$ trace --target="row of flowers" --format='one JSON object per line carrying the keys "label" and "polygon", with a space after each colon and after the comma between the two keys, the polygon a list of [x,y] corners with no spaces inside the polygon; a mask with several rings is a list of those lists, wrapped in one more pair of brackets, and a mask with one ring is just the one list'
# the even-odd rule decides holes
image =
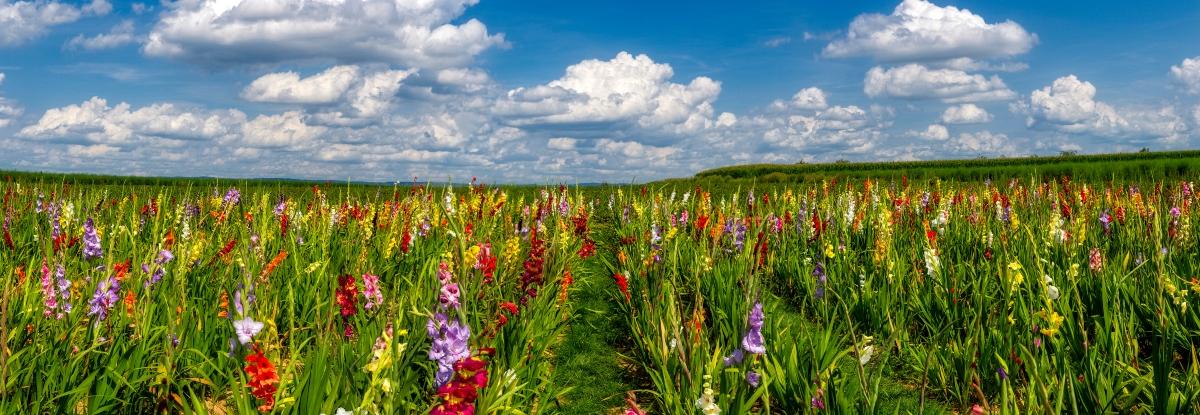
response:
{"label": "row of flowers", "polygon": [[786,413],[818,411],[878,412],[881,378],[921,386],[920,398],[953,410],[980,412],[1059,412],[1062,406],[1124,412],[1154,409],[1166,413],[1190,413],[1200,408],[1200,378],[1190,368],[1200,365],[1194,354],[1200,334],[1200,314],[1190,305],[1200,297],[1194,252],[1198,240],[1192,224],[1197,196],[1192,183],[1075,183],[1066,179],[967,183],[842,181],[711,194],[698,187],[683,191],[617,190],[608,195],[604,211],[615,223],[611,245],[614,301],[624,304],[639,360],[654,384],[654,405],[670,413],[755,413],[781,409]]}
{"label": "row of flowers", "polygon": [[0,250],[0,266],[14,274],[3,295],[16,301],[3,310],[6,326],[24,328],[10,336],[0,375],[9,386],[37,377],[36,387],[6,388],[0,395],[0,409],[42,412],[191,411],[331,413],[335,412],[464,414],[497,412],[515,408],[534,414],[560,398],[562,389],[551,384],[549,358],[571,315],[571,272],[596,250],[589,233],[590,205],[582,195],[562,187],[530,192],[511,192],[473,183],[466,187],[434,189],[423,186],[327,190],[320,188],[228,188],[206,196],[181,187],[84,187],[15,183],[6,188],[3,207],[5,243]]}

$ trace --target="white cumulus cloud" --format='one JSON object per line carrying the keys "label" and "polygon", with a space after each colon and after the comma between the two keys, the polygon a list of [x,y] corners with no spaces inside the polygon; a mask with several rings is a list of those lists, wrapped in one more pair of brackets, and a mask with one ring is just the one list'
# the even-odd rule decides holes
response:
{"label": "white cumulus cloud", "polygon": [[569,137],[556,137],[548,139],[547,143],[547,148],[554,150],[565,151],[570,151],[575,150],[577,144],[577,140]]}
{"label": "white cumulus cloud", "polygon": [[969,103],[960,105],[948,107],[941,116],[942,122],[946,124],[977,124],[990,122],[992,119],[992,115],[982,108],[974,104]]}
{"label": "white cumulus cloud", "polygon": [[38,0],[34,1],[16,1],[0,0],[0,47],[11,46],[17,46],[43,35],[51,27],[77,21],[85,15],[103,15],[111,11],[111,5],[105,0],[96,0],[84,6],[82,10],[77,6],[57,1]]}
{"label": "white cumulus cloud", "polygon": [[937,141],[943,141],[949,139],[950,135],[946,126],[939,124],[931,124],[923,131],[909,131],[908,135],[928,140]]}
{"label": "white cumulus cloud", "polygon": [[456,23],[468,7],[476,4],[478,0],[435,0],[413,1],[367,0],[183,0],[164,4],[165,9],[142,50],[146,55],[181,59],[208,65],[270,63],[294,61],[384,62],[406,67],[435,68],[465,65],[484,50],[505,44],[503,34],[491,34],[482,22],[472,19]]}
{"label": "white cumulus cloud", "polygon": [[260,148],[291,147],[301,147],[313,142],[326,132],[326,127],[308,125],[303,114],[298,111],[288,111],[283,113],[274,115],[260,115],[244,124],[240,143],[246,146]]}
{"label": "white cumulus cloud", "polygon": [[135,42],[134,25],[132,20],[125,20],[112,28],[109,32],[90,37],[80,34],[71,39],[64,47],[70,49],[98,50],[115,48]]}
{"label": "white cumulus cloud", "polygon": [[603,124],[629,123],[643,128],[674,133],[689,133],[733,123],[736,119],[731,115],[716,115],[712,104],[721,93],[720,83],[706,77],[697,77],[687,84],[672,83],[673,70],[670,65],[655,62],[645,55],[636,55],[622,52],[610,60],[586,60],[568,67],[564,76],[547,84],[511,90],[496,105],[496,113],[510,119],[517,126],[596,123]]}
{"label": "white cumulus cloud", "polygon": [[679,150],[672,147],[660,147],[647,145],[634,141],[621,141],[604,138],[597,141],[596,148],[599,152],[606,154],[619,156],[626,159],[663,160],[675,154]]}
{"label": "white cumulus cloud", "polygon": [[827,100],[827,94],[822,90],[816,87],[808,87],[797,92],[792,98],[792,106],[799,109],[820,110],[828,107]]}
{"label": "white cumulus cloud", "polygon": [[236,110],[210,111],[184,109],[171,103],[161,103],[135,109],[125,102],[110,106],[104,98],[94,97],[80,104],[48,109],[37,122],[22,129],[17,135],[35,139],[59,139],[96,144],[123,145],[135,144],[150,139],[183,140],[208,140],[221,138],[237,133],[246,118],[244,114]]}
{"label": "white cumulus cloud", "polygon": [[838,58],[844,57],[867,56],[879,61],[926,61],[966,57],[980,59],[1004,58],[1022,54],[1030,50],[1037,41],[1036,35],[1030,33],[1018,24],[1010,20],[997,23],[989,23],[969,10],[949,6],[941,7],[924,0],[903,0],[890,15],[872,14],[861,14],[853,20],[845,36],[835,40],[824,48],[823,55]]}
{"label": "white cumulus cloud", "polygon": [[413,74],[412,70],[385,70],[369,71],[354,65],[343,65],[329,68],[320,73],[303,78],[296,72],[283,72],[266,74],[256,79],[242,91],[241,97],[249,101],[324,106],[331,106],[335,108],[323,114],[322,119],[340,120],[375,117],[387,112],[403,80]]}
{"label": "white cumulus cloud", "polygon": [[1174,107],[1164,107],[1150,110],[1129,108],[1118,111],[1110,105],[1095,99],[1097,89],[1090,82],[1079,80],[1074,74],[1056,79],[1051,85],[1032,92],[1028,101],[1014,105],[1014,111],[1027,115],[1027,126],[1048,128],[1067,133],[1092,135],[1111,138],[1155,138],[1171,141],[1179,139],[1187,128],[1182,118],[1176,114]]}
{"label": "white cumulus cloud", "polygon": [[982,155],[1005,156],[1016,155],[1017,151],[1016,147],[1007,135],[994,133],[987,131],[980,131],[975,133],[960,133],[950,144],[953,149],[963,154]]}
{"label": "white cumulus cloud", "polygon": [[1175,82],[1184,87],[1187,92],[1191,94],[1200,94],[1200,56],[1184,59],[1180,65],[1175,65],[1170,68],[1170,75]]}
{"label": "white cumulus cloud", "polygon": [[907,64],[902,66],[891,68],[874,67],[869,70],[864,81],[864,91],[870,98],[887,97],[909,99],[938,99],[947,103],[954,103],[1005,100],[1015,99],[1016,94],[1006,86],[1002,79],[994,75],[989,78],[979,74],[969,74],[960,70],[948,69],[931,69],[921,64]]}
{"label": "white cumulus cloud", "polygon": [[[0,128],[6,127],[12,123],[12,121],[19,117],[23,112],[22,108],[12,101],[7,99],[0,95]],[[5,78],[5,74],[0,71],[0,86],[3,85]]]}

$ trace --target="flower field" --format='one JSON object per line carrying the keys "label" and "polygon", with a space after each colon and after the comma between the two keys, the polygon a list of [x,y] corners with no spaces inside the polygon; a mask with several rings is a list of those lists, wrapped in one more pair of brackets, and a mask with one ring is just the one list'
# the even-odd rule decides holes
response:
{"label": "flower field", "polygon": [[[597,413],[634,414],[963,413],[1197,413],[1200,409],[1200,294],[1196,191],[1189,181],[1080,182],[1024,179],[999,181],[849,180],[737,188],[663,186],[503,188],[484,186],[317,186],[246,184],[75,185],[33,179],[4,183],[0,276],[5,280],[0,307],[0,413],[392,413],[477,414]],[[612,319],[601,334],[590,321],[600,316]],[[595,379],[609,371],[620,372],[607,387]]]}

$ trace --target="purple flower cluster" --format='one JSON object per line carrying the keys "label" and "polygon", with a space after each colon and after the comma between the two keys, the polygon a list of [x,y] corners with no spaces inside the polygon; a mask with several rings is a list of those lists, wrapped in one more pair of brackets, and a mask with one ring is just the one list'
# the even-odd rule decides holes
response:
{"label": "purple flower cluster", "polygon": [[88,315],[97,317],[97,323],[106,319],[109,312],[112,308],[119,300],[119,295],[120,283],[114,276],[101,281],[98,285],[93,297],[89,303],[90,309]]}
{"label": "purple flower cluster", "polygon": [[756,302],[752,310],[748,316],[748,329],[741,343],[743,349],[747,352],[755,354],[762,354],[766,352],[764,338],[761,330],[763,325],[764,319],[763,307],[761,302]]}
{"label": "purple flower cluster", "polygon": [[57,203],[50,203],[47,208],[47,212],[52,229],[51,237],[57,239],[62,232],[60,221],[60,210]]}
{"label": "purple flower cluster", "polygon": [[227,205],[233,205],[239,203],[240,199],[240,191],[236,188],[229,188],[225,195],[224,194],[223,203]]}
{"label": "purple flower cluster", "polygon": [[[747,229],[745,225],[739,221],[732,219],[728,219],[724,227],[724,233],[731,236],[736,251],[740,251],[744,250]],[[727,253],[730,250],[726,249]]]}
{"label": "purple flower cluster", "polygon": [[438,312],[427,323],[427,333],[432,340],[432,345],[429,352],[429,359],[438,362],[438,369],[435,376],[435,384],[439,387],[448,382],[454,374],[454,364],[463,359],[470,357],[470,351],[468,342],[471,334],[469,326],[460,322],[457,318],[451,320],[446,314]]}
{"label": "purple flower cluster", "polygon": [[[154,262],[157,266],[151,275],[151,278],[144,283],[144,286],[148,288],[158,283],[165,274],[165,265],[174,259],[173,253],[169,250],[163,249],[165,250],[160,251]],[[149,269],[149,265],[143,263],[142,268],[144,272],[150,273]]]}
{"label": "purple flower cluster", "polygon": [[103,251],[100,239],[95,227],[93,219],[89,216],[84,225],[84,230],[83,243],[84,241],[83,251],[85,259],[99,258],[103,255]]}
{"label": "purple flower cluster", "polygon": [[61,319],[72,310],[72,306],[68,301],[70,297],[70,290],[71,282],[65,278],[65,269],[60,265],[57,266],[53,279],[49,268],[45,262],[43,262],[41,284],[44,301],[44,315],[47,317],[54,317],[57,319]]}
{"label": "purple flower cluster", "polygon": [[[724,358],[724,363],[726,367],[742,364],[747,353],[751,354],[760,355],[766,353],[765,344],[765,340],[761,330],[764,320],[764,315],[761,302],[756,302],[748,316],[748,328],[741,342],[741,347],[734,350],[732,354]],[[758,387],[762,376],[752,369],[747,371],[746,378],[747,383],[753,387]]]}
{"label": "purple flower cluster", "polygon": [[827,276],[822,262],[815,262],[812,276],[816,278],[815,298],[820,299],[824,297],[825,291],[825,286],[827,282]]}

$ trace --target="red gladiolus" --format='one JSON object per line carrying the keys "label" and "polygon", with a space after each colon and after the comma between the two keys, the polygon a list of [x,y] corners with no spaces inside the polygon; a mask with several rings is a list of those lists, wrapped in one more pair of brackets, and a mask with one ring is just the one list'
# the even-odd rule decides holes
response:
{"label": "red gladiolus", "polygon": [[125,262],[116,264],[113,267],[113,268],[117,281],[124,281],[130,269],[131,265],[131,259],[127,259]]}
{"label": "red gladiolus", "polygon": [[278,265],[284,260],[285,260],[288,254],[287,251],[281,250],[264,268],[260,275],[260,279],[264,279],[269,276]]}
{"label": "red gladiolus", "polygon": [[500,308],[510,313],[515,315],[519,311],[518,307],[515,303],[509,302],[504,302],[500,304]]}
{"label": "red gladiolus", "polygon": [[544,261],[543,256],[545,249],[541,240],[539,238],[536,228],[531,231],[530,236],[531,245],[528,259],[524,262],[524,270],[521,281],[521,288],[525,293],[521,299],[522,305],[531,297],[536,297],[537,293],[537,287],[543,283],[543,265]]}
{"label": "red gladiolus", "polygon": [[237,241],[236,239],[233,239],[228,242],[218,254],[217,256],[223,259],[233,250],[236,245]]}
{"label": "red gladiolus", "polygon": [[814,213],[811,220],[814,231],[813,240],[819,239],[824,229],[824,224],[820,218],[819,214]]}
{"label": "red gladiolus", "polygon": [[438,388],[437,396],[442,401],[431,410],[430,415],[473,415],[475,410],[475,401],[478,396],[478,391],[487,385],[488,373],[486,369],[487,362],[478,356],[473,356],[459,361],[454,364],[455,375],[451,381]]}
{"label": "red gladiolus", "polygon": [[483,282],[489,284],[493,282],[497,264],[497,258],[492,252],[492,246],[488,243],[479,244],[480,250],[477,259],[477,263],[476,268],[482,271],[484,277]]}
{"label": "red gladiolus", "polygon": [[574,225],[574,235],[582,237],[586,235],[588,231],[588,216],[587,211],[581,210],[578,215],[572,218]]}
{"label": "red gladiolus", "polygon": [[338,287],[335,293],[336,302],[340,308],[340,313],[342,317],[344,328],[344,336],[348,338],[354,335],[354,331],[348,319],[355,314],[357,309],[358,290],[356,284],[356,279],[350,275],[344,275],[339,277],[338,282]]}
{"label": "red gladiolus", "polygon": [[289,220],[288,216],[286,212],[281,214],[280,219],[281,237],[285,237],[287,236]]}
{"label": "red gladiolus", "polygon": [[52,244],[52,249],[54,253],[58,253],[62,247],[67,241],[65,233],[61,233],[53,239]]}
{"label": "red gladiolus", "polygon": [[577,253],[580,258],[585,259],[590,257],[594,255],[595,251],[595,243],[589,239],[585,239],[583,244]]}
{"label": "red gladiolus", "polygon": [[340,312],[343,318],[352,316],[357,312],[357,300],[358,290],[356,284],[356,279],[350,275],[343,275],[338,278],[338,287],[336,293],[336,301],[340,308]]}
{"label": "red gladiolus", "polygon": [[561,285],[560,298],[559,297],[560,303],[565,303],[568,297],[570,287],[573,283],[573,277],[570,272],[571,271],[566,271],[563,277]]}
{"label": "red gladiolus", "polygon": [[506,312],[510,315],[515,316],[518,314],[519,310],[518,306],[514,303],[510,302],[504,302],[499,305],[500,309],[497,313],[497,328],[502,327],[508,323],[508,316],[504,314]]}
{"label": "red gladiolus", "polygon": [[625,276],[619,273],[613,275],[613,278],[617,286],[621,292],[625,297],[628,302],[631,298],[630,294],[628,290],[628,282]]}
{"label": "red gladiolus", "polygon": [[4,227],[3,231],[5,244],[10,249],[15,249],[15,246],[10,233],[8,227]]}
{"label": "red gladiolus", "polygon": [[279,379],[274,366],[256,346],[255,352],[245,357],[246,362],[245,371],[249,378],[248,385],[251,390],[252,395],[263,402],[257,409],[265,412],[271,410],[275,402],[274,397],[279,381]]}
{"label": "red gladiolus", "polygon": [[410,249],[412,238],[411,232],[405,230],[402,236],[400,248],[401,252],[408,254]]}

